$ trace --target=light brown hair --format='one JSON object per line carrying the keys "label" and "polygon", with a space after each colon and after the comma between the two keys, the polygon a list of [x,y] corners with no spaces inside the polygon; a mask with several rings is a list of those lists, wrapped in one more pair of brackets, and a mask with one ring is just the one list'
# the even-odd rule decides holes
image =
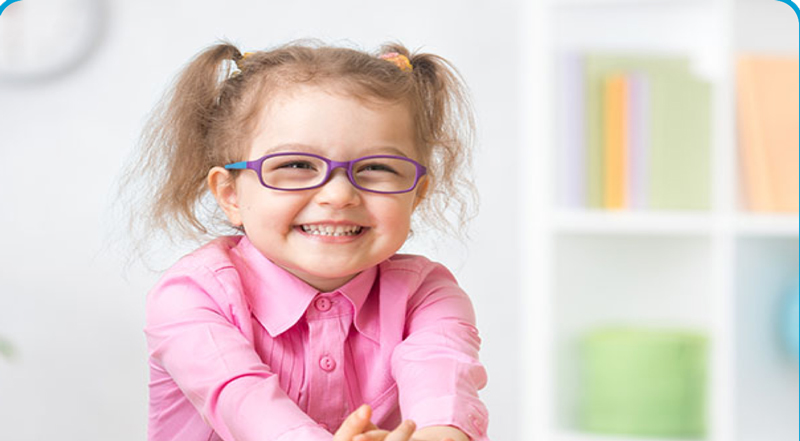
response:
{"label": "light brown hair", "polygon": [[[227,42],[216,44],[202,51],[182,70],[168,93],[153,113],[143,133],[139,157],[123,178],[123,191],[135,192],[139,201],[131,224],[144,229],[144,235],[158,229],[174,240],[176,236],[199,239],[231,230],[207,189],[206,176],[212,167],[242,160],[262,110],[271,96],[294,85],[307,84],[324,87],[372,102],[402,102],[407,104],[413,118],[420,162],[428,167],[429,187],[425,198],[417,209],[423,225],[432,226],[450,234],[464,233],[477,205],[477,196],[470,177],[471,153],[474,136],[474,119],[466,88],[455,68],[442,57],[425,53],[412,53],[399,43],[385,44],[376,55],[350,48],[327,46],[315,41],[297,41],[275,48],[243,55],[237,47]],[[413,67],[412,71],[403,70],[379,56],[391,51],[407,56]]]}

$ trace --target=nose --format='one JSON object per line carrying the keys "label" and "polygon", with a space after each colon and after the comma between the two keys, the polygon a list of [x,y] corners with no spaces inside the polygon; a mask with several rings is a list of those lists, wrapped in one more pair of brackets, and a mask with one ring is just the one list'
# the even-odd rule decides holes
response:
{"label": "nose", "polygon": [[350,182],[345,168],[337,168],[332,171],[329,179],[325,184],[318,188],[315,198],[319,204],[331,206],[335,208],[339,208],[356,205],[360,202],[360,191]]}

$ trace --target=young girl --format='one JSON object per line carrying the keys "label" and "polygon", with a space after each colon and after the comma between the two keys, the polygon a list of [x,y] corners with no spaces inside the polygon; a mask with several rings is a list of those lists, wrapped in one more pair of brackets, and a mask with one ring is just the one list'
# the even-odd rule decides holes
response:
{"label": "young girl", "polygon": [[422,210],[428,219],[442,220],[449,202],[464,207],[463,166],[467,164],[472,118],[463,88],[454,69],[442,58],[428,54],[413,54],[400,45],[388,45],[378,54],[302,42],[244,55],[227,42],[204,50],[185,68],[161,111],[152,118],[139,171],[155,189],[149,219],[167,230],[187,229],[203,235],[215,228],[214,218],[203,211],[209,192],[237,235],[219,237],[178,261],[148,294],[146,332],[150,356],[149,440],[382,440],[486,440],[487,411],[477,396],[487,377],[477,357],[480,343],[471,302],[445,267],[418,256],[396,254],[409,235],[412,213]]}

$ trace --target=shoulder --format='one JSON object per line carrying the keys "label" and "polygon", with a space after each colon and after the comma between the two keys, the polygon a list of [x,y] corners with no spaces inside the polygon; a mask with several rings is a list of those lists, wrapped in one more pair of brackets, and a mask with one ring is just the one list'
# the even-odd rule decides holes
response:
{"label": "shoulder", "polygon": [[247,337],[251,337],[248,324],[250,319],[249,308],[245,297],[237,260],[238,247],[241,237],[232,236],[215,239],[183,257],[165,272],[147,295],[145,305],[145,331],[149,337],[170,335],[172,327],[176,325],[207,323],[219,323],[220,318],[235,326]]}
{"label": "shoulder", "polygon": [[165,298],[175,299],[188,296],[209,298],[219,305],[230,302],[233,294],[241,291],[241,282],[238,272],[236,260],[237,247],[242,236],[225,236],[213,240],[181,258],[161,276],[159,280],[149,293],[147,302],[152,303]]}
{"label": "shoulder", "polygon": [[167,274],[178,272],[195,271],[201,272],[205,271],[215,273],[230,268],[234,268],[234,256],[235,250],[243,236],[224,236],[213,240],[179,259],[166,273]]}
{"label": "shoulder", "polygon": [[[380,265],[381,292],[390,297],[389,301],[396,309],[405,311],[405,323],[409,324],[411,320],[418,325],[422,323],[433,323],[445,317],[457,317],[465,323],[475,323],[474,311],[468,295],[458,283],[454,275],[442,264],[428,259],[422,256],[397,254]],[[401,302],[405,304],[403,309],[398,307]]]}
{"label": "shoulder", "polygon": [[382,279],[398,279],[405,280],[411,291],[428,290],[445,287],[450,287],[459,288],[455,277],[443,264],[433,261],[423,256],[408,254],[397,254],[380,264],[380,274]]}
{"label": "shoulder", "polygon": [[391,257],[380,264],[380,269],[382,274],[393,273],[397,273],[411,275],[419,275],[423,276],[439,268],[447,270],[442,264],[432,261],[424,256],[411,254],[396,254]]}

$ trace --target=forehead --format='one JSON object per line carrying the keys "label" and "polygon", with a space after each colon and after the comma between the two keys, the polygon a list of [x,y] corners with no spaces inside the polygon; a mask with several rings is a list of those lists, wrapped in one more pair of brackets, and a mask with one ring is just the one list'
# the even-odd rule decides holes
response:
{"label": "forehead", "polygon": [[260,110],[251,148],[251,158],[270,152],[288,149],[283,146],[305,146],[307,150],[326,155],[333,155],[340,158],[373,153],[377,150],[393,149],[410,157],[414,157],[416,152],[414,137],[413,119],[406,103],[359,97],[336,88],[305,85],[298,85],[284,89],[270,97]]}

